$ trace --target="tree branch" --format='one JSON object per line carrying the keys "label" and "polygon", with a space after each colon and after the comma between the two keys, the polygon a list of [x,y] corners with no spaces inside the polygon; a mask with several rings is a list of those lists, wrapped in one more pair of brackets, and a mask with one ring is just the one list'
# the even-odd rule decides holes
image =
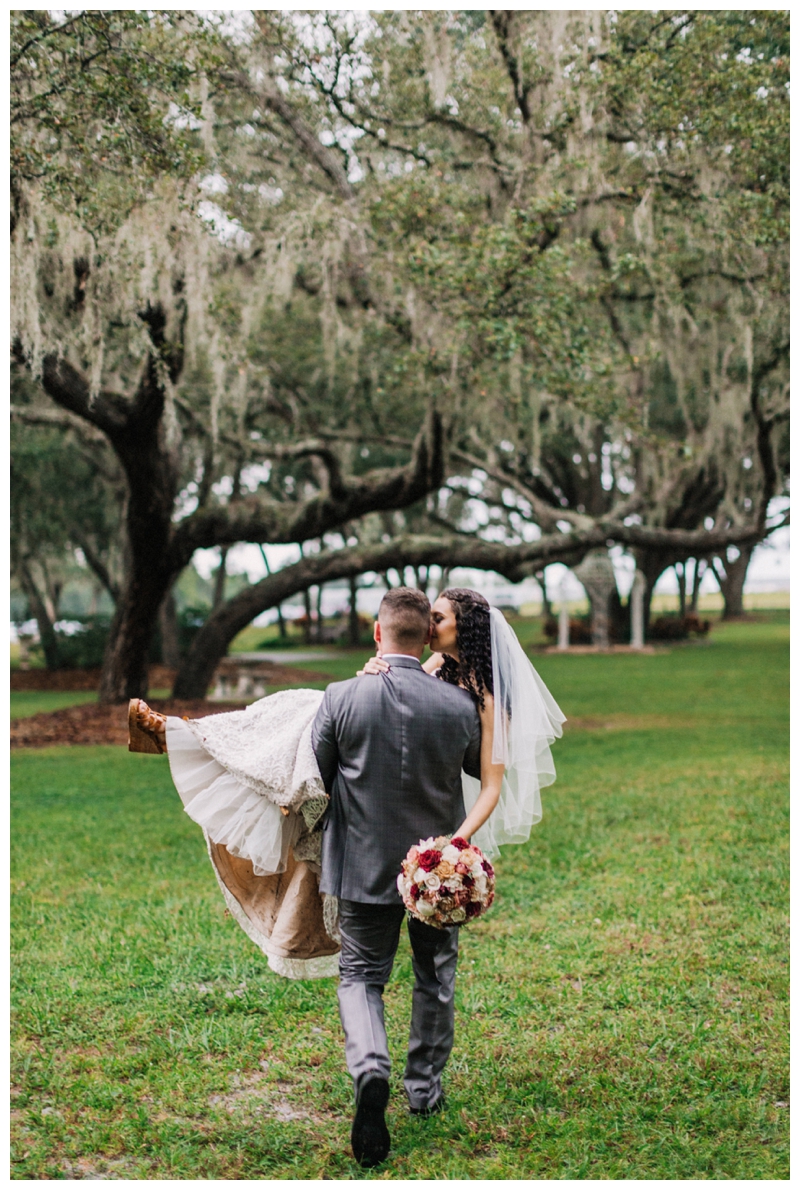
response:
{"label": "tree branch", "polygon": [[515,583],[554,561],[575,566],[590,549],[605,547],[610,536],[627,543],[652,546],[667,543],[694,557],[705,556],[730,544],[741,544],[761,537],[760,530],[752,528],[694,532],[663,530],[605,522],[589,530],[544,536],[537,541],[510,546],[475,538],[414,535],[401,536],[388,543],[356,546],[306,557],[240,592],[211,615],[196,637],[186,661],[179,674],[173,694],[175,698],[203,697],[217,664],[235,635],[258,615],[310,586],[371,571],[382,573],[389,569],[436,564],[448,568],[459,566],[498,573]]}
{"label": "tree branch", "polygon": [[112,439],[125,433],[129,423],[130,405],[122,395],[103,390],[92,400],[89,384],[85,377],[66,360],[53,352],[45,356],[42,365],[42,386],[57,404],[95,427]]}
{"label": "tree branch", "polygon": [[[181,566],[187,565],[195,549],[244,541],[259,542],[293,542],[313,539],[369,512],[407,507],[438,487],[444,478],[444,439],[440,415],[431,409],[414,444],[411,461],[403,467],[376,470],[361,477],[338,477],[338,485],[299,504],[287,504],[248,497],[224,507],[198,510],[175,528],[174,547]],[[321,455],[319,444],[299,444],[303,453]],[[332,467],[335,458],[331,452],[327,460]]]}
{"label": "tree branch", "polygon": [[82,534],[70,526],[69,533],[76,545],[82,552],[89,566],[116,604],[119,594],[119,586],[112,578],[107,568],[100,557]]}
{"label": "tree branch", "polygon": [[20,406],[10,406],[10,412],[12,420],[28,425],[69,430],[74,432],[84,441],[94,446],[99,445],[108,446],[108,439],[102,431],[76,417],[74,418],[67,413],[60,413],[54,410]]}
{"label": "tree branch", "polygon": [[528,90],[523,85],[517,62],[511,50],[509,42],[511,19],[514,11],[491,11],[491,18],[502,57],[513,88],[516,102],[526,126],[531,123],[531,113],[528,101]]}
{"label": "tree branch", "polygon": [[773,419],[766,416],[761,408],[760,395],[760,386],[766,378],[789,354],[789,341],[775,345],[770,355],[754,369],[751,382],[750,403],[751,410],[757,429],[757,448],[764,477],[764,482],[759,511],[759,518],[762,525],[766,524],[768,505],[778,486],[778,476],[772,442],[772,433]]}
{"label": "tree branch", "polygon": [[579,528],[586,528],[594,523],[592,519],[582,514],[566,509],[556,509],[534,494],[524,482],[512,475],[492,467],[485,461],[462,450],[451,449],[450,456],[486,473],[490,478],[518,492],[530,505],[538,524],[544,530],[555,529],[558,521],[565,521]]}

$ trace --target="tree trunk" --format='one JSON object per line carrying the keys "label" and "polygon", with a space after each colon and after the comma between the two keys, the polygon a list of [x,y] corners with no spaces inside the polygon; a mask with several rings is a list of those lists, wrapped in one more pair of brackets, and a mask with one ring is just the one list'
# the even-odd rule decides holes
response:
{"label": "tree trunk", "polygon": [[640,547],[634,550],[637,568],[643,575],[645,582],[643,598],[644,636],[648,637],[651,614],[651,605],[654,589],[662,573],[679,560],[673,552],[660,549],[649,549]]}
{"label": "tree trunk", "polygon": [[53,580],[50,574],[45,560],[41,557],[40,566],[44,581],[43,600],[48,617],[53,624],[59,619],[59,609],[62,586],[60,582]]}
{"label": "tree trunk", "polygon": [[180,657],[177,610],[173,592],[171,589],[162,602],[159,614],[159,624],[162,647],[162,658],[163,664],[170,668],[177,669],[180,663]]}
{"label": "tree trunk", "polygon": [[214,584],[212,600],[212,610],[216,610],[224,601],[225,584],[226,574],[226,561],[228,553],[228,547],[222,547],[220,551],[220,560],[219,565],[215,572]]}
{"label": "tree trunk", "polygon": [[305,613],[304,638],[304,644],[309,645],[312,641],[312,607],[311,602],[310,589],[306,588],[303,593]]}
{"label": "tree trunk", "polygon": [[41,645],[44,655],[46,668],[52,671],[58,669],[59,663],[57,640],[52,621],[46,608],[44,598],[40,592],[27,562],[22,562],[19,567],[19,572],[20,583],[27,597],[30,610],[37,623]]}
{"label": "tree trunk", "polygon": [[588,552],[578,567],[573,568],[573,572],[585,589],[589,600],[592,628],[592,643],[600,649],[608,649],[610,641],[611,594],[617,591],[613,565],[606,549]]}
{"label": "tree trunk", "polygon": [[356,575],[351,575],[349,580],[350,598],[348,620],[348,630],[349,642],[351,646],[356,647],[360,644],[360,629],[357,606],[357,593],[358,587]]}
{"label": "tree trunk", "polygon": [[623,605],[618,589],[615,585],[611,592],[608,603],[609,631],[610,637],[613,643],[621,643],[627,641],[630,635],[631,616],[630,599]]}
{"label": "tree trunk", "polygon": [[755,545],[741,547],[737,558],[731,561],[724,555],[717,555],[712,560],[712,566],[724,599],[723,619],[739,618],[745,615],[743,603],[743,590],[747,571]]}
{"label": "tree trunk", "polygon": [[147,567],[145,559],[139,558],[136,570],[123,585],[112,622],[103,662],[99,699],[101,703],[113,704],[126,702],[133,697],[146,698],[148,690],[148,657],[161,606],[174,577],[171,573],[162,571],[160,566],[163,556],[159,550],[152,560],[152,567]]}
{"label": "tree trunk", "polygon": [[682,620],[686,615],[686,561],[675,564],[674,569],[677,577],[679,601],[679,613]]}
{"label": "tree trunk", "polygon": [[162,420],[165,406],[164,366],[172,383],[176,383],[182,366],[182,348],[178,342],[165,342],[166,317],[160,305],[149,306],[139,315],[148,328],[153,349],[144,366],[137,390],[130,399],[105,390],[92,395],[88,379],[57,353],[46,356],[42,363],[42,387],[60,406],[90,422],[106,435],[123,469],[127,486],[125,525],[126,566],[104,659],[99,695],[101,703],[114,704],[147,695],[148,654],[162,602],[176,576],[188,560],[175,552],[171,518],[177,489],[179,451],[176,442],[170,440]]}
{"label": "tree trunk", "polygon": [[536,572],[534,576],[540,587],[542,598],[542,615],[543,619],[547,620],[551,618],[553,614],[551,601],[548,594],[546,582],[546,568]]}
{"label": "tree trunk", "polygon": [[278,626],[280,638],[284,640],[287,638],[287,630],[285,621],[280,603],[276,608]]}
{"label": "tree trunk", "polygon": [[689,606],[689,612],[697,616],[699,607],[699,595],[703,577],[707,568],[707,561],[696,557],[695,562],[691,598]]}
{"label": "tree trunk", "polygon": [[[276,608],[279,633],[280,638],[285,640],[287,636],[287,630],[280,603]],[[265,566],[267,577],[272,574],[267,555],[265,550],[263,544],[259,543],[259,547]]]}
{"label": "tree trunk", "polygon": [[[204,698],[219,661],[224,657],[231,640],[257,616],[299,592],[306,594],[315,582],[328,582],[373,571],[383,574],[388,567],[402,566],[403,555],[440,565],[444,548],[459,551],[453,558],[453,566],[503,571],[508,554],[507,547],[476,541],[461,541],[445,546],[439,538],[418,538],[371,546],[353,547],[304,558],[240,592],[209,617],[194,639],[188,655],[182,661],[172,693],[175,699]],[[512,581],[520,581],[525,575],[512,570],[506,576]]]}
{"label": "tree trunk", "polygon": [[317,588],[316,603],[316,621],[314,633],[314,639],[318,642],[322,640],[323,636],[323,616],[322,612],[323,590],[323,584],[319,584]]}

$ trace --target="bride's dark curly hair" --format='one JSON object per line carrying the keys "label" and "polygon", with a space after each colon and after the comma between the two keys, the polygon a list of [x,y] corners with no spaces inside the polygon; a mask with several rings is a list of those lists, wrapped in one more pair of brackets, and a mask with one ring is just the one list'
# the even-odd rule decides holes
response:
{"label": "bride's dark curly hair", "polygon": [[440,597],[447,599],[452,605],[456,621],[457,645],[459,661],[445,655],[438,677],[449,683],[464,686],[484,709],[484,692],[493,693],[490,617],[490,605],[482,595],[471,589],[451,588],[442,592]]}

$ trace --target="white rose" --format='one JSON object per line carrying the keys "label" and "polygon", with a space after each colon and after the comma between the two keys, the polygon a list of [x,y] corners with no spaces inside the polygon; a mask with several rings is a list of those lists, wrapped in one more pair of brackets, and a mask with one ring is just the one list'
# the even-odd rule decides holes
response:
{"label": "white rose", "polygon": [[441,885],[440,878],[435,873],[431,872],[425,876],[424,884],[430,890],[435,891],[439,889]]}
{"label": "white rose", "polygon": [[458,849],[451,844],[449,844],[442,850],[442,858],[447,861],[454,864],[458,862],[460,855]]}
{"label": "white rose", "polygon": [[414,874],[413,879],[413,883],[420,885],[424,884],[428,874],[421,868],[417,868]]}
{"label": "white rose", "polygon": [[456,907],[449,916],[451,921],[456,922],[460,922],[466,920],[466,913],[463,907]]}
{"label": "white rose", "polygon": [[430,917],[435,913],[435,909],[433,905],[428,902],[420,899],[416,904],[416,912],[421,917]]}
{"label": "white rose", "polygon": [[457,876],[446,879],[443,883],[444,888],[451,892],[458,891],[462,884]]}
{"label": "white rose", "polygon": [[400,873],[397,878],[397,888],[402,898],[408,890],[408,883],[403,873]]}

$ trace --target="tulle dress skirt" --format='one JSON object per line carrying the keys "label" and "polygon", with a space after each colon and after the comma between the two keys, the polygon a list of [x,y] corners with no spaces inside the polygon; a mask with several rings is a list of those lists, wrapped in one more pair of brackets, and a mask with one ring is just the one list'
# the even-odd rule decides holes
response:
{"label": "tulle dress skirt", "polygon": [[187,814],[202,828],[214,872],[230,915],[266,956],[271,970],[292,979],[311,979],[337,975],[339,944],[336,899],[319,894],[321,822],[328,801],[311,746],[311,727],[323,693],[312,690],[289,690],[263,698],[243,711],[225,713],[191,721],[167,717],[167,748],[172,777]]}

